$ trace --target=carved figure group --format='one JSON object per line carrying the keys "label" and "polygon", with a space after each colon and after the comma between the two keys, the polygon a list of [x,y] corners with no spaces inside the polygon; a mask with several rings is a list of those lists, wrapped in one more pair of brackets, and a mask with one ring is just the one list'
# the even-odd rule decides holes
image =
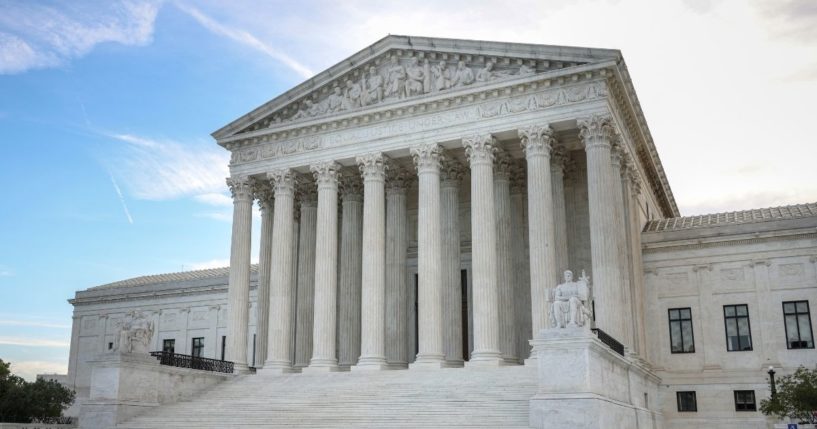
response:
{"label": "carved figure group", "polygon": [[112,351],[120,353],[149,353],[150,345],[154,331],[154,324],[142,312],[136,311],[130,311],[127,315],[120,329],[118,337],[115,339]]}
{"label": "carved figure group", "polygon": [[591,320],[589,279],[583,271],[579,281],[573,281],[573,275],[572,271],[568,270],[564,272],[564,281],[555,288],[553,292],[553,300],[551,304],[550,313],[551,326],[555,328],[576,327],[589,327],[589,321]]}
{"label": "carved figure group", "polygon": [[[295,114],[290,118],[295,120],[320,116],[326,114],[344,111],[377,104],[387,100],[401,99],[470,85],[478,82],[482,83],[513,76],[523,76],[536,73],[534,69],[522,63],[516,73],[508,71],[497,71],[495,62],[490,60],[475,73],[464,61],[458,61],[455,67],[451,67],[443,60],[432,66],[427,58],[421,63],[419,58],[411,57],[404,66],[397,56],[392,56],[380,74],[375,66],[369,66],[368,71],[358,80],[347,78],[343,86],[335,86],[327,97],[319,102],[309,99],[304,100]],[[273,125],[280,122],[273,120]]]}

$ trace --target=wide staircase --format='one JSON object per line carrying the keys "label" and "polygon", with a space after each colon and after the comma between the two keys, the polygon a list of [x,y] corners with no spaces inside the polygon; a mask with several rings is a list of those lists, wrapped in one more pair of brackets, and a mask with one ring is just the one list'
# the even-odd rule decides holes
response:
{"label": "wide staircase", "polygon": [[393,371],[274,375],[263,374],[240,376],[233,380],[219,384],[190,401],[160,407],[117,426],[121,428],[300,428],[514,428],[528,428],[528,401],[536,390],[536,368],[513,366],[496,368],[464,368],[433,370],[416,369]]}

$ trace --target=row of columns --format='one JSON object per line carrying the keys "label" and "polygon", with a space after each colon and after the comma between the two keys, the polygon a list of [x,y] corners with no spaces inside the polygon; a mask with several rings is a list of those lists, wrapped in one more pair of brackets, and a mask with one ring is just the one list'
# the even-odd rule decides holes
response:
{"label": "row of columns", "polygon": [[[234,361],[238,370],[246,369],[247,305],[249,290],[249,232],[253,194],[261,201],[262,217],[261,263],[259,269],[259,313],[268,312],[259,317],[260,356],[265,370],[278,371],[304,370],[333,371],[344,365],[358,369],[404,367],[408,358],[406,339],[406,185],[410,177],[400,169],[389,170],[389,159],[380,152],[357,157],[363,188],[340,176],[341,166],[332,160],[310,166],[318,192],[302,191],[299,246],[293,246],[296,174],[288,168],[267,173],[271,189],[254,191],[249,181],[228,179],[235,203],[229,292],[228,359]],[[554,149],[554,132],[549,126],[532,126],[519,130],[527,171],[525,187],[511,181],[512,162],[489,133],[462,139],[470,170],[474,346],[468,365],[500,365],[517,361],[528,353],[527,340],[548,325],[549,293],[567,267],[567,237],[563,182],[565,153]],[[462,366],[462,299],[459,274],[459,184],[466,168],[447,156],[439,144],[423,144],[409,149],[418,173],[418,352],[413,367]],[[635,339],[617,310],[621,304],[635,309],[632,295],[623,288],[633,274],[624,272],[633,246],[624,232],[635,225],[624,221],[633,204],[631,195],[621,185],[622,170],[613,150],[613,129],[609,116],[594,116],[577,121],[587,155],[591,245],[597,325],[629,344]],[[513,243],[527,243],[529,272],[521,274],[517,262],[524,257],[524,248]],[[342,194],[342,236],[338,241],[338,193]],[[521,318],[531,328],[518,335],[515,327]],[[529,298],[528,319],[517,314]],[[520,294],[519,285],[530,284],[530,290]],[[342,262],[338,272],[338,249]]]}

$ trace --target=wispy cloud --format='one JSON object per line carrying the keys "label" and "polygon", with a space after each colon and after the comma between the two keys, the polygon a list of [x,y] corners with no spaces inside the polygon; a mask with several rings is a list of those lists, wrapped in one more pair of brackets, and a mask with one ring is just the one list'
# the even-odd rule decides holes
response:
{"label": "wispy cloud", "polygon": [[198,201],[207,204],[217,206],[226,206],[224,207],[232,206],[233,201],[228,195],[221,193],[205,193],[207,194],[196,195],[194,198]]}
{"label": "wispy cloud", "polygon": [[192,263],[188,265],[184,265],[191,270],[201,270],[215,268],[219,268],[226,267],[230,265],[229,259],[211,259],[213,260]]}
{"label": "wispy cloud", "polygon": [[304,78],[308,78],[314,75],[313,71],[295,59],[272,46],[262,41],[252,34],[244,30],[233,28],[218,22],[194,7],[180,2],[174,4],[181,10],[189,15],[205,28],[215,34],[226,37],[234,41],[261,52],[274,59],[281,62]]}
{"label": "wispy cloud", "polygon": [[20,361],[11,361],[11,372],[29,381],[33,381],[36,379],[36,375],[41,374],[52,373],[65,374],[67,371],[67,361],[56,361],[20,360]]}
{"label": "wispy cloud", "polygon": [[123,208],[125,214],[129,223],[133,225],[133,219],[128,208],[124,197],[120,188],[115,179],[113,175],[109,171],[109,176],[119,200]]}
{"label": "wispy cloud", "polygon": [[223,192],[226,186],[224,180],[229,174],[228,166],[229,160],[229,153],[208,142],[194,142],[184,143],[168,139],[157,139],[131,134],[115,134],[105,134],[113,140],[127,143],[126,147],[114,156],[112,169],[121,180],[132,195],[139,199],[156,200],[165,200],[191,196],[208,195],[200,198],[205,202],[212,203],[217,199],[211,195]]}
{"label": "wispy cloud", "polygon": [[63,340],[42,339],[5,336],[0,336],[0,345],[13,345],[17,346],[40,347],[67,348],[70,346],[69,341]]}
{"label": "wispy cloud", "polygon": [[29,320],[18,320],[0,319],[0,326],[7,326],[30,327],[50,328],[61,329],[70,329],[71,325],[66,324],[62,323],[56,323],[39,321]]}
{"label": "wispy cloud", "polygon": [[0,74],[10,74],[23,72],[32,69],[58,66],[85,55],[102,42],[113,42],[125,45],[143,46],[151,42],[155,20],[161,1],[116,1],[101,3],[72,3],[70,8],[50,6],[39,3],[12,0],[3,3],[3,12],[0,16],[0,67]]}

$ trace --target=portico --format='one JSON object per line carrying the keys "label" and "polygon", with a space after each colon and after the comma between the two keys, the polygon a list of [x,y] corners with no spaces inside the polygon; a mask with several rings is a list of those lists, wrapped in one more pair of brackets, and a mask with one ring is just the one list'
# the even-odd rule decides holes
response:
{"label": "portico", "polygon": [[[230,185],[236,204],[232,262],[237,274],[249,270],[250,229],[247,202],[256,198],[263,209],[262,250],[271,243],[271,251],[262,251],[262,282],[269,281],[269,302],[258,306],[257,321],[268,320],[264,371],[424,368],[515,365],[529,358],[528,340],[548,325],[551,294],[565,269],[585,270],[591,279],[595,324],[636,352],[643,325],[625,315],[643,313],[631,298],[633,283],[625,273],[640,272],[632,256],[634,210],[623,205],[635,198],[661,208],[657,195],[622,195],[646,182],[659,187],[662,174],[649,160],[648,147],[611,98],[620,91],[605,52],[541,52],[535,55],[480,41],[491,55],[404,46],[398,37],[383,39],[376,54],[358,53],[360,66],[317,76],[307,88],[302,85],[213,135],[232,153]],[[247,316],[230,310],[227,359],[246,369]],[[236,274],[229,284],[230,305],[240,306],[245,300],[248,278]],[[315,221],[301,221],[299,234],[294,234],[295,213],[307,213],[316,209]],[[335,91],[338,72],[352,85],[344,91]],[[377,86],[386,88],[382,95],[368,100],[354,85],[378,95]],[[426,78],[417,82],[404,81],[418,75]],[[481,78],[469,80],[466,68]],[[241,191],[252,188],[252,197]]]}

